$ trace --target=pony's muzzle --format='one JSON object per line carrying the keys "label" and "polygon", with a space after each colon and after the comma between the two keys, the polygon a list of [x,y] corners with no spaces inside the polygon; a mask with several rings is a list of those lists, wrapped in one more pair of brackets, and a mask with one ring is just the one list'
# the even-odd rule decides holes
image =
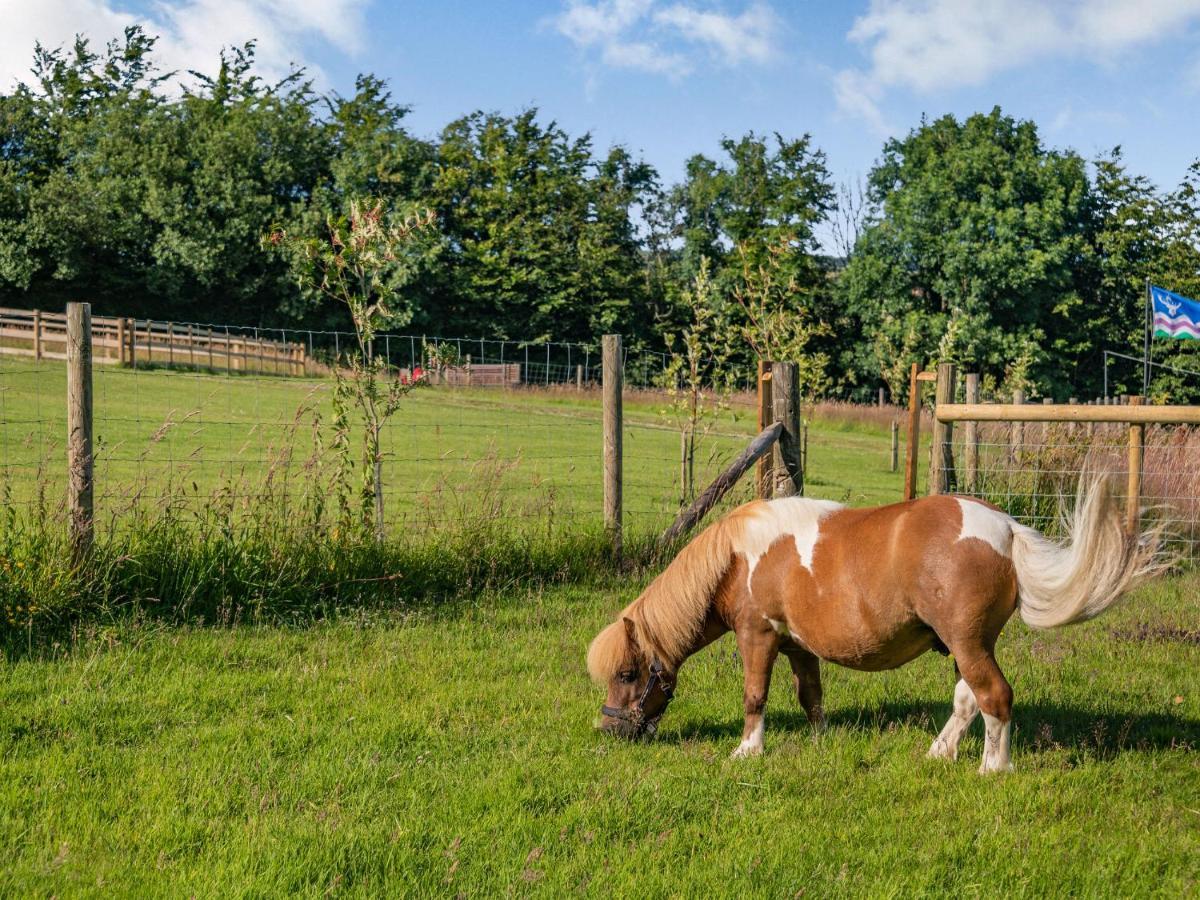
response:
{"label": "pony's muzzle", "polygon": [[630,741],[637,740],[646,735],[647,731],[645,725],[626,719],[603,715],[597,727],[604,733]]}

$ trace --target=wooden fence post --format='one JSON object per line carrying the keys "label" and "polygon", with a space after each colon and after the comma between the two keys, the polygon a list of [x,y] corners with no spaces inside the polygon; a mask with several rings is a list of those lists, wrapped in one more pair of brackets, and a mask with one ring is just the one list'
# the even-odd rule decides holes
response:
{"label": "wooden fence post", "polygon": [[917,363],[912,363],[910,371],[909,402],[909,412],[907,432],[906,463],[903,500],[913,500],[916,495],[917,469],[917,458],[920,435],[920,383],[918,379],[920,368]]}
{"label": "wooden fence post", "polygon": [[[757,364],[757,424],[760,433],[772,423],[771,404],[771,379],[770,362],[760,359]],[[772,480],[770,474],[770,459],[765,455],[757,460],[755,473],[756,495],[759,499],[771,499]]]}
{"label": "wooden fence post", "polygon": [[68,505],[70,540],[76,561],[80,560],[92,546],[94,512],[93,503],[92,408],[92,344],[90,303],[67,303],[67,419]]}
{"label": "wooden fence post", "polygon": [[621,551],[622,529],[622,399],[623,377],[622,340],[620,335],[604,335],[602,339],[603,357],[602,385],[603,409],[603,477],[604,523],[613,543],[614,554],[619,558]]}
{"label": "wooden fence post", "polygon": [[577,391],[582,391],[583,387],[583,366],[578,364],[575,366],[575,378]]}
{"label": "wooden fence post", "polygon": [[[930,495],[949,493],[954,489],[955,477],[952,442],[953,436],[953,425],[949,422],[940,422],[935,417],[932,429],[932,443],[930,463],[929,491]],[[935,389],[935,410],[942,405],[953,403],[957,376],[957,367],[952,363],[938,363]]]}
{"label": "wooden fence post", "polygon": [[898,444],[899,424],[897,420],[893,419],[891,423],[890,464],[890,472],[895,473],[898,469]]}
{"label": "wooden fence post", "polygon": [[[1127,529],[1130,535],[1137,535],[1140,524],[1140,501],[1142,482],[1145,435],[1145,424],[1129,424],[1127,508]],[[1139,396],[1130,396],[1129,403],[1133,406],[1140,406],[1144,399]]]}
{"label": "wooden fence post", "polygon": [[123,317],[117,317],[117,343],[118,365],[124,366],[126,360],[126,319]]}
{"label": "wooden fence post", "polygon": [[795,363],[771,362],[771,404],[773,421],[782,424],[783,429],[778,440],[772,449],[771,477],[773,497],[803,496],[804,480],[801,457],[802,443],[800,413],[798,367]]}
{"label": "wooden fence post", "polygon": [[35,361],[40,361],[43,355],[42,340],[42,315],[40,310],[34,310],[33,315],[33,348]]}
{"label": "wooden fence post", "polygon": [[[979,435],[979,423],[975,421],[967,421],[964,428],[964,465],[965,471],[964,488],[967,493],[974,493],[977,489],[979,448],[980,444]],[[980,398],[980,377],[978,373],[966,373],[965,378],[965,403],[978,403]]]}

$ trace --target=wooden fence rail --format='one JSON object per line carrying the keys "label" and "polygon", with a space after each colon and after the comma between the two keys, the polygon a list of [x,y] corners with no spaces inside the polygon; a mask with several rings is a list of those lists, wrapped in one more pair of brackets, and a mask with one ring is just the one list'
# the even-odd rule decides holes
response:
{"label": "wooden fence rail", "polygon": [[[934,409],[935,435],[938,439],[932,449],[930,493],[945,493],[955,488],[955,474],[950,427],[952,423],[1006,422],[1012,424],[1013,434],[1010,453],[1015,458],[1023,446],[1025,423],[1065,423],[1073,429],[1078,423],[1121,423],[1128,427],[1128,465],[1126,497],[1127,527],[1130,533],[1137,533],[1140,517],[1146,425],[1200,425],[1200,406],[1143,405],[1141,397],[1129,397],[1127,405],[1107,403],[1081,404],[1074,400],[1067,404],[1056,404],[1046,399],[1042,404],[1025,404],[1023,391],[1014,392],[1014,404],[979,403],[977,378],[967,392],[969,403],[946,402],[954,397],[955,375],[954,369],[938,367],[938,402]],[[979,435],[977,428],[967,428],[964,450],[967,489],[974,490],[978,475]]]}
{"label": "wooden fence rail", "polygon": [[[301,342],[281,341],[233,333],[225,329],[133,318],[96,316],[91,319],[92,363],[100,365],[123,365],[135,368],[144,365],[207,369],[212,371],[299,376],[315,374],[325,369],[309,355],[308,346]],[[37,359],[67,360],[67,316],[61,313],[0,308],[0,355],[28,356]]]}

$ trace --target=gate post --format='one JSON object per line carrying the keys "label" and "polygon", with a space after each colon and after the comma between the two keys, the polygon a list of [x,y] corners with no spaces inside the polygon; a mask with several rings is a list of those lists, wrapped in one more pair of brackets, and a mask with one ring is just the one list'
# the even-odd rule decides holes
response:
{"label": "gate post", "polygon": [[[1127,504],[1127,529],[1130,535],[1137,536],[1140,524],[1140,499],[1142,484],[1145,431],[1145,424],[1129,424]],[[1144,400],[1141,396],[1131,396],[1130,406],[1140,406]]]}
{"label": "gate post", "polygon": [[772,415],[774,421],[782,424],[783,429],[778,440],[772,450],[772,469],[771,474],[773,497],[802,496],[804,488],[804,474],[802,468],[798,366],[794,363],[772,362],[770,383]]}
{"label": "gate post", "polygon": [[[771,362],[759,359],[757,363],[757,422],[759,434],[773,422],[771,394]],[[757,460],[755,473],[756,495],[759,499],[770,499],[772,495],[771,463],[767,455]]]}
{"label": "gate post", "polygon": [[952,363],[938,363],[935,389],[935,415],[932,431],[929,489],[930,495],[949,493],[954,489],[955,476],[952,444],[953,432],[953,423],[937,421],[936,412],[940,405],[953,403],[958,368]]}
{"label": "gate post", "polygon": [[904,489],[903,500],[907,501],[916,498],[917,458],[920,436],[920,386],[918,377],[920,370],[919,363],[913,363],[910,370],[909,403]]}

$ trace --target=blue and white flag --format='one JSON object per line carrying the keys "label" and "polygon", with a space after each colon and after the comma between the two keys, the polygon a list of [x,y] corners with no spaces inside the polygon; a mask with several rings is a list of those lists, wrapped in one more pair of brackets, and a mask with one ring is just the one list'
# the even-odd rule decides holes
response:
{"label": "blue and white flag", "polygon": [[1153,309],[1153,334],[1158,337],[1200,340],[1200,302],[1182,296],[1153,285],[1150,290]]}

